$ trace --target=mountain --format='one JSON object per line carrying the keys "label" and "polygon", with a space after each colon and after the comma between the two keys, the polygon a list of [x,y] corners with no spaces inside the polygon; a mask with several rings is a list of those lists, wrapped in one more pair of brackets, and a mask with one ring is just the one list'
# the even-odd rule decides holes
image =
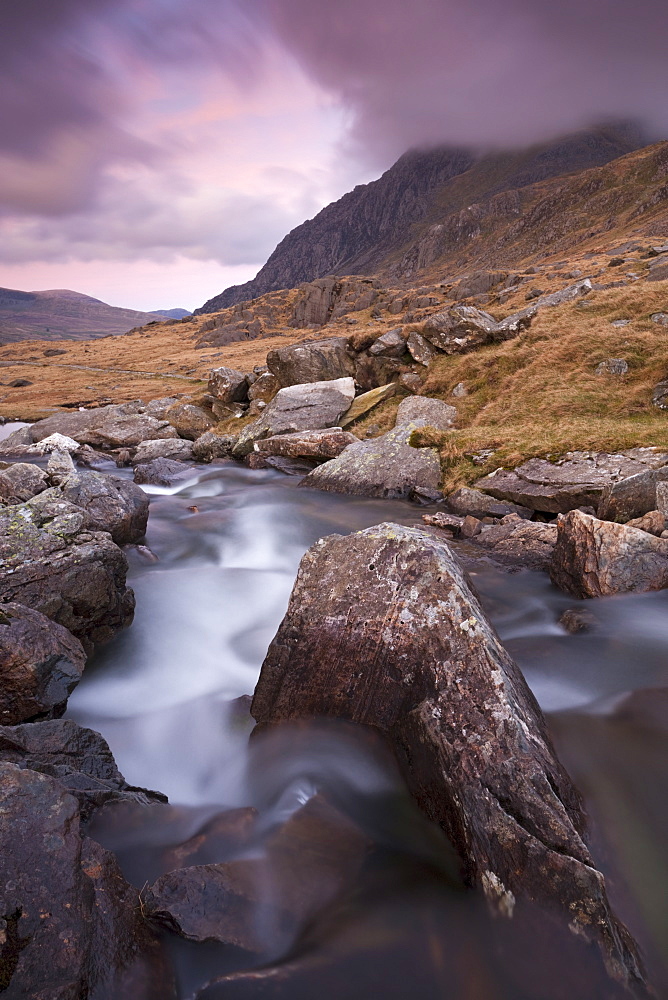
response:
{"label": "mountain", "polygon": [[[48,340],[69,339],[77,340],[90,339],[126,333],[132,328],[167,319],[167,314],[150,313],[114,307],[90,296],[74,291],[61,289],[29,292],[0,287],[0,344],[32,339]],[[187,314],[185,310],[176,310],[180,313]]]}
{"label": "mountain", "polygon": [[239,302],[250,300],[270,291],[292,287],[331,274],[386,275],[401,279],[396,267],[397,256],[426,234],[430,228],[474,206],[556,177],[568,175],[602,165],[641,147],[645,141],[640,129],[629,122],[583,131],[520,151],[483,153],[464,149],[445,148],[407,152],[377,180],[358,187],[285,236],[254,280],[229,288],[205,303],[195,314],[215,312]]}
{"label": "mountain", "polygon": [[193,314],[190,311],[182,308],[174,308],[167,310],[152,310],[151,315],[158,317],[180,320]]}

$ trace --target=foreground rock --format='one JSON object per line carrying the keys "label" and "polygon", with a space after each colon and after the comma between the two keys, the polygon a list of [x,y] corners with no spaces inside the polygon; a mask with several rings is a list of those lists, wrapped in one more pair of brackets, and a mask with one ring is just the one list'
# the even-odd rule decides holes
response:
{"label": "foreground rock", "polygon": [[89,648],[92,643],[102,642],[131,623],[134,611],[134,594],[126,586],[127,559],[106,533],[90,531],[84,528],[85,514],[80,508],[55,496],[59,490],[49,490],[26,503],[5,508],[0,513],[0,601],[14,601],[38,611],[67,628]]}
{"label": "foreground rock", "polygon": [[36,466],[28,463],[16,463],[0,471],[0,499],[9,504],[19,503],[30,499],[48,487],[46,472]]}
{"label": "foreground rock", "polygon": [[338,427],[334,427],[321,430],[305,431],[275,436],[258,441],[255,445],[255,451],[263,456],[280,456],[290,458],[309,458],[325,460],[335,458],[346,448],[358,440],[353,434],[345,431]]}
{"label": "foreground rock", "polygon": [[597,515],[603,519],[625,522],[640,517],[657,509],[657,488],[660,483],[668,482],[668,465],[655,469],[645,470],[606,487],[602,493],[598,506]]}
{"label": "foreground rock", "polygon": [[80,508],[84,513],[83,527],[94,532],[106,531],[110,533],[114,542],[119,545],[140,543],[145,535],[149,511],[149,502],[144,492],[133,483],[121,478],[91,471],[75,473],[64,480],[61,486],[62,498]]}
{"label": "foreground rock", "polygon": [[81,643],[65,629],[38,612],[19,604],[10,602],[0,605],[0,724],[9,726],[39,718],[56,718],[63,714],[69,696],[82,675],[86,659]]}
{"label": "foreground rock", "polygon": [[333,716],[376,727],[392,742],[412,792],[428,816],[442,825],[460,855],[468,882],[481,886],[493,906],[509,916],[528,899],[560,913],[573,932],[599,948],[610,974],[631,984],[643,982],[634,943],[609,909],[603,876],[597,871],[582,837],[584,822],[577,793],[556,758],[539,709],[518,668],[501,645],[449,549],[427,532],[386,523],[346,537],[334,536],[322,539],[303,557],[288,611],[269,649],[253,699],[252,714],[262,726],[302,718]]}
{"label": "foreground rock", "polygon": [[255,442],[267,437],[308,430],[317,430],[337,425],[341,417],[349,408],[355,396],[354,379],[348,377],[291,386],[280,390],[264,410],[258,420],[246,425],[242,430],[233,449],[234,458],[243,458],[253,450]]}
{"label": "foreground rock", "polygon": [[70,720],[55,720],[12,726],[0,726],[0,760],[17,766],[48,775],[77,800],[80,817],[85,823],[97,809],[108,802],[129,802],[145,804],[166,801],[165,795],[128,785],[118,768],[108,745],[102,736],[94,731],[80,726]]}
{"label": "foreground rock", "polygon": [[337,457],[313,470],[299,485],[337,493],[395,499],[408,499],[418,490],[439,491],[441,471],[438,453],[434,448],[413,448],[408,444],[411,434],[424,423],[417,421],[404,424],[377,438],[356,442],[350,445]]}
{"label": "foreground rock", "polygon": [[167,420],[151,416],[142,402],[115,404],[91,410],[55,414],[34,424],[30,429],[33,442],[38,442],[55,433],[67,436],[82,444],[104,449],[136,447],[142,440],[177,437],[177,433]]}
{"label": "foreground rock", "polygon": [[37,998],[67,1000],[82,997],[132,997],[138,1000],[168,1000],[176,995],[166,970],[158,942],[142,918],[137,891],[126,883],[113,856],[93,841],[81,837],[77,802],[53,777],[7,763],[0,763],[0,847],[3,875],[0,885],[0,989],[10,998]]}
{"label": "foreground rock", "polygon": [[552,582],[567,593],[579,598],[597,597],[632,591],[642,592],[662,589],[668,585],[668,539],[658,538],[640,529],[599,519],[579,511],[572,511],[559,520],[557,527],[557,539],[550,570]]}

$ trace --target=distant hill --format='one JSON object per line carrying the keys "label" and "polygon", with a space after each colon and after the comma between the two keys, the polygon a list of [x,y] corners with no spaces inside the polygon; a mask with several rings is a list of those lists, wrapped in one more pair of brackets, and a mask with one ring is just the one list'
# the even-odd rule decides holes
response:
{"label": "distant hill", "polygon": [[182,308],[173,308],[175,309],[163,310],[152,310],[150,314],[159,318],[161,317],[171,319],[182,319],[193,314],[190,311]]}
{"label": "distant hill", "polygon": [[180,318],[189,313],[180,309],[153,313],[113,307],[95,298],[75,291],[64,289],[28,292],[14,289],[0,288],[0,343],[4,344],[26,340],[58,340],[62,339],[85,340],[126,333],[132,328],[171,318]]}
{"label": "distant hill", "polygon": [[[412,246],[424,239],[429,229],[440,224],[450,225],[454,218],[504,195],[509,195],[547,180],[601,166],[643,146],[646,140],[637,126],[625,123],[587,130],[523,150],[483,154],[470,150],[446,148],[407,152],[376,181],[359,186],[286,235],[253,281],[227,289],[207,302],[194,314],[214,312],[275,290],[288,288],[332,274],[376,275],[419,280],[419,267],[404,272],[397,266]],[[443,266],[461,264],[461,238],[441,254]]]}

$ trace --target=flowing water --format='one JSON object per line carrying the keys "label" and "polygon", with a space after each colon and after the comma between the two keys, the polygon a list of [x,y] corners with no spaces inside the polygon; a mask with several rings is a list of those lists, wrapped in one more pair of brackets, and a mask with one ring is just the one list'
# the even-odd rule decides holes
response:
{"label": "flowing water", "polygon": [[[374,863],[361,880],[357,896],[315,922],[309,934],[310,971],[290,999],[418,996],[462,1000],[612,997],[587,971],[587,956],[569,956],[574,944],[554,938],[547,952],[534,935],[540,920],[512,930],[488,918],[475,895],[460,892],[455,866],[438,834],[413,807],[387,754],[353,726],[315,726],[251,744],[247,696],[252,693],[266,649],[283,616],[302,554],[317,538],[334,532],[344,534],[385,520],[420,525],[423,510],[409,504],[344,497],[298,488],[298,480],[270,471],[251,471],[230,462],[193,470],[193,480],[176,490],[152,488],[147,551],[129,549],[130,581],[138,599],[134,625],[98,652],[70,700],[68,716],[104,734],[128,782],[167,793],[171,804],[101,824],[96,835],[117,851],[127,877],[140,886],[169,869],[163,854],[209,827],[223,811],[252,805],[259,810],[260,824],[253,849],[262,853],[272,830],[321,792],[375,844]],[[486,610],[545,711],[559,754],[586,798],[597,864],[608,874],[614,904],[642,944],[659,990],[665,989],[668,912],[666,890],[668,679],[668,591],[586,602],[596,621],[590,632],[570,636],[558,623],[560,613],[579,604],[554,589],[542,573],[502,573],[480,558],[467,564]],[[277,959],[291,949],[296,932],[259,926],[261,946],[252,962],[242,950],[207,944],[170,944],[181,997],[188,997],[214,976]],[[197,863],[228,860],[240,849],[215,836]],[[220,997],[275,996],[241,989]]]}

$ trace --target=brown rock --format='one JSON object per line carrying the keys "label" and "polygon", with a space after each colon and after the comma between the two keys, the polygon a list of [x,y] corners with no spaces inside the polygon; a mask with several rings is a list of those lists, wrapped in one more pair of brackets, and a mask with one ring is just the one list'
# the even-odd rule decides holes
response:
{"label": "brown rock", "polygon": [[649,512],[641,517],[633,519],[627,522],[627,526],[637,528],[656,536],[661,536],[666,527],[666,515],[657,509]]}
{"label": "brown rock", "polygon": [[408,371],[408,366],[398,359],[382,356],[373,356],[363,351],[357,357],[354,373],[356,381],[363,390],[367,391],[377,387],[383,386],[391,382],[396,382],[402,374]]}
{"label": "brown rock", "polygon": [[214,426],[216,422],[212,413],[202,407],[187,403],[177,403],[167,410],[166,417],[170,424],[176,431],[180,437],[193,441]]}
{"label": "brown rock", "polygon": [[486,551],[494,560],[503,566],[547,572],[550,567],[553,552],[557,537],[556,525],[524,520],[516,514],[504,516],[502,524],[492,526],[476,536],[473,540],[476,546]]}
{"label": "brown rock", "polygon": [[463,520],[460,531],[462,538],[471,538],[481,533],[482,526],[481,521],[470,515],[466,515]]}
{"label": "brown rock", "polygon": [[579,608],[568,609],[562,613],[558,620],[560,625],[570,634],[577,634],[583,632],[591,631],[597,624],[597,619],[589,610]]}
{"label": "brown rock", "polygon": [[249,385],[246,373],[222,366],[212,371],[208,383],[208,392],[216,399],[225,403],[242,402],[247,398]]}
{"label": "brown rock", "polygon": [[668,466],[655,469],[648,469],[609,485],[603,490],[598,505],[597,514],[599,518],[624,522],[641,517],[647,513],[657,509],[657,488],[659,483],[668,482]]}
{"label": "brown rock", "polygon": [[273,399],[281,387],[281,384],[277,376],[268,371],[261,374],[257,379],[250,387],[248,394],[250,400],[268,403]]}
{"label": "brown rock", "polygon": [[323,340],[287,346],[270,351],[267,355],[267,368],[277,379],[281,388],[298,384],[319,382],[344,378],[353,375],[355,367],[353,355],[349,348],[347,338],[334,337]]}
{"label": "brown rock", "polygon": [[262,726],[295,719],[332,716],[375,727],[392,742],[413,795],[430,818],[441,824],[459,853],[468,882],[480,885],[492,906],[508,916],[528,899],[560,914],[565,924],[600,951],[611,975],[633,984],[643,982],[634,943],[609,908],[603,876],[597,871],[582,837],[584,823],[577,794],[556,758],[539,709],[520,672],[502,646],[448,547],[425,531],[386,523],[346,537],[321,538],[303,558],[286,616],[270,646],[253,699],[252,714]]}
{"label": "brown rock", "polygon": [[295,458],[331,459],[342,453],[347,446],[359,440],[351,433],[344,431],[338,427],[333,427],[320,430],[304,431],[270,437],[256,442],[255,451],[264,457],[271,455]]}
{"label": "brown rock", "polygon": [[557,542],[554,550],[550,572],[552,582],[566,592],[578,598],[597,597],[632,591],[639,592],[662,589],[668,585],[668,541],[651,535],[639,529],[598,519],[575,510],[559,519],[557,526]]}

